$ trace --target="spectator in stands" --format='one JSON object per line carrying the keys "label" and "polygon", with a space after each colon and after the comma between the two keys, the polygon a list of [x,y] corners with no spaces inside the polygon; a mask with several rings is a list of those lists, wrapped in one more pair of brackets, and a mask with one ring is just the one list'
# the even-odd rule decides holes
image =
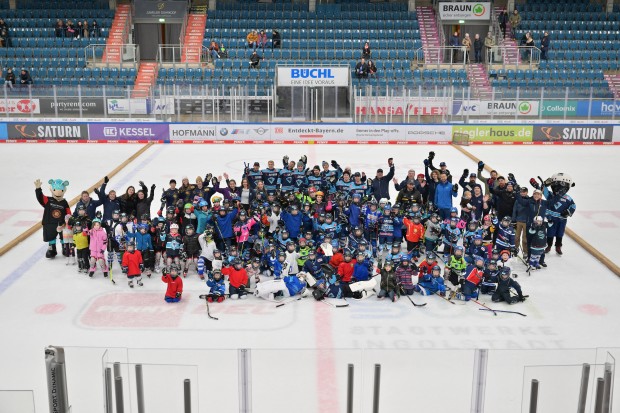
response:
{"label": "spectator in stands", "polygon": [[458,53],[460,45],[460,41],[459,39],[458,32],[454,32],[453,36],[451,36],[449,45],[452,47],[452,62],[455,63],[458,61]]}
{"label": "spectator in stands", "polygon": [[255,49],[250,57],[250,69],[254,69],[258,68],[261,60],[262,60],[262,56],[258,55],[258,54]]}
{"label": "spectator in stands", "polygon": [[262,48],[264,50],[265,45],[268,43],[268,39],[266,34],[264,30],[261,30],[259,34],[258,46]]}
{"label": "spectator in stands", "polygon": [[484,43],[486,50],[487,56],[486,60],[487,59],[489,63],[493,63],[495,59],[494,58],[494,54],[495,40],[493,37],[491,32],[488,32],[487,36]]}
{"label": "spectator in stands", "polygon": [[82,37],[85,38],[89,38],[90,34],[89,28],[87,20],[84,20],[82,24]]}
{"label": "spectator in stands", "polygon": [[360,79],[362,78],[366,78],[368,74],[368,66],[363,57],[356,65],[355,69],[355,73],[356,77]]}
{"label": "spectator in stands", "polygon": [[377,78],[376,77],[377,68],[375,64],[372,60],[368,60],[367,64],[368,68],[368,73],[369,77],[373,78]]}
{"label": "spectator in stands", "polygon": [[362,50],[362,55],[360,56],[364,59],[370,59],[371,57],[371,50],[369,44],[369,42],[366,42]]}
{"label": "spectator in stands", "polygon": [[75,38],[76,36],[76,32],[75,27],[72,21],[70,20],[68,20],[66,24],[66,37],[71,38]]}
{"label": "spectator in stands", "polygon": [[474,38],[474,42],[473,46],[474,46],[475,59],[475,63],[482,63],[482,51],[483,43],[481,39],[480,38],[479,34],[476,33]]}
{"label": "spectator in stands", "polygon": [[212,41],[209,47],[210,54],[211,56],[214,60],[220,58],[219,53],[220,49],[217,43],[218,42]]}
{"label": "spectator in stands", "polygon": [[22,69],[20,74],[19,81],[20,85],[29,85],[33,84],[33,82],[30,74],[26,69]]}
{"label": "spectator in stands", "polygon": [[15,84],[16,80],[15,74],[14,74],[12,69],[10,68],[8,68],[4,80],[5,87],[6,86],[12,89],[13,89],[13,85]]}
{"label": "spectator in stands", "polygon": [[468,33],[465,33],[465,36],[462,41],[463,53],[464,51],[463,62],[466,63],[470,63],[470,55],[471,51],[472,43],[471,39]]}
{"label": "spectator in stands", "polygon": [[219,53],[218,53],[220,58],[228,58],[228,54],[227,50],[222,42],[221,44],[220,42],[219,49]]}
{"label": "spectator in stands", "polygon": [[507,24],[509,20],[508,12],[507,10],[503,10],[498,19],[500,27],[503,37],[504,39],[506,36],[506,32]]}
{"label": "spectator in stands", "polygon": [[272,49],[279,48],[281,47],[281,36],[279,32],[277,30],[273,29],[272,32],[272,36],[271,40],[272,44]]}
{"label": "spectator in stands", "polygon": [[547,55],[550,43],[549,34],[548,32],[544,32],[544,36],[541,40],[541,59],[543,60],[547,60]]}
{"label": "spectator in stands", "polygon": [[77,23],[77,27],[75,28],[76,32],[76,33],[75,37],[78,39],[82,37],[83,31],[84,29],[82,21],[78,21]]}
{"label": "spectator in stands", "polygon": [[246,36],[247,44],[248,48],[256,48],[258,47],[258,43],[259,37],[256,31],[257,30],[253,30]]}
{"label": "spectator in stands", "polygon": [[90,27],[90,37],[100,37],[100,28],[96,20],[93,20],[93,21]]}
{"label": "spectator in stands", "polygon": [[54,29],[55,31],[55,36],[58,38],[64,37],[65,35],[66,27],[64,23],[61,19],[57,19],[56,22]]}
{"label": "spectator in stands", "polygon": [[525,49],[525,54],[528,61],[529,62],[531,61],[533,48],[535,47],[535,43],[534,40],[529,32],[526,34]]}
{"label": "spectator in stands", "polygon": [[512,37],[515,41],[516,39],[516,31],[521,22],[521,17],[517,9],[515,9],[509,20],[511,25],[512,33]]}
{"label": "spectator in stands", "polygon": [[1,18],[0,19],[0,31],[5,30],[8,32],[9,28],[6,22]]}
{"label": "spectator in stands", "polygon": [[4,30],[0,31],[0,46],[1,48],[8,47],[8,33],[5,31],[7,30]]}

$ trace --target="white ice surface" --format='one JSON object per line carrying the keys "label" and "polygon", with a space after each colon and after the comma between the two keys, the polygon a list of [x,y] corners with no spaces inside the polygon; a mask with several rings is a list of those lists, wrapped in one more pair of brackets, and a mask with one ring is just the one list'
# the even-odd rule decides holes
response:
{"label": "white ice surface", "polygon": [[[75,267],[66,267],[62,255],[52,261],[46,260],[40,234],[35,234],[0,259],[0,350],[5,357],[0,375],[0,389],[34,389],[38,412],[47,411],[43,348],[49,344],[67,346],[69,394],[75,412],[102,411],[101,359],[129,363],[175,364],[187,367],[147,366],[159,380],[146,386],[148,399],[156,401],[153,411],[171,411],[166,403],[182,400],[180,375],[199,380],[193,399],[200,411],[238,411],[237,348],[253,348],[253,412],[343,412],[346,398],[346,363],[356,364],[356,412],[371,412],[372,364],[382,362],[382,411],[404,411],[409,404],[420,411],[439,412],[469,411],[474,348],[490,348],[486,412],[522,412],[522,390],[532,378],[545,377],[547,392],[540,396],[563,401],[573,411],[579,382],[580,362],[602,363],[608,358],[603,350],[561,350],[620,347],[620,328],[617,322],[620,305],[616,296],[618,279],[572,241],[566,239],[564,257],[548,256],[549,268],[527,277],[521,264],[514,269],[525,292],[531,296],[526,303],[511,307],[493,304],[493,308],[525,312],[529,317],[481,312],[476,304],[451,305],[437,297],[412,297],[429,305],[416,309],[404,298],[397,303],[369,299],[338,310],[308,299],[276,309],[273,304],[255,299],[211,305],[211,311],[220,321],[207,319],[203,302],[196,297],[207,289],[194,274],[186,278],[184,300],[176,306],[163,303],[164,285],[156,276],[145,280],[144,288],[130,290],[117,270],[115,287],[98,273],[94,280],[76,273]],[[386,168],[387,157],[394,156],[399,180],[411,166],[418,172],[428,151],[433,149],[457,176],[466,167],[474,170],[475,164],[450,146],[308,145],[158,145],[149,149],[109,183],[118,190],[143,180],[160,188],[171,178],[226,172],[239,178],[244,162],[279,160],[287,153],[293,160],[306,153],[310,166],[332,158],[372,176],[378,167]],[[59,177],[77,182],[82,174],[77,164],[63,177],[43,162],[25,169],[19,149],[42,159],[42,154],[64,156],[70,145],[3,145],[0,154],[0,176],[13,175],[14,194],[33,210],[40,209],[32,193],[32,177]],[[555,162],[561,148],[539,147],[468,147],[493,167],[515,173],[520,181],[555,172],[555,168],[524,160],[525,154]],[[573,174],[578,212],[569,225],[587,239],[599,239],[599,227],[576,228],[580,209],[591,210],[590,199],[595,197],[577,170],[580,148],[596,159],[609,159],[612,174],[619,172],[611,160],[614,148],[580,147],[565,164],[564,171]],[[121,153],[128,155],[138,149],[124,145],[95,145],[87,147],[100,156],[87,158],[91,178],[82,180],[85,187],[122,162]],[[570,364],[577,367],[558,368],[523,366]],[[78,185],[70,187],[68,198],[75,196],[82,188]],[[126,387],[131,380],[129,365],[125,370]],[[520,163],[534,170],[518,169]],[[618,198],[609,190],[610,201]]]}

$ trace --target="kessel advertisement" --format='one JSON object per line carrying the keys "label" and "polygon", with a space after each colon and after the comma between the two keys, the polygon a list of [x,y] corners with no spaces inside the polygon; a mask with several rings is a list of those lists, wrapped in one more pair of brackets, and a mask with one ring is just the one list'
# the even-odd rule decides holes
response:
{"label": "kessel advertisement", "polygon": [[[86,123],[47,123],[25,122],[14,122],[7,124],[7,134],[6,138],[11,139],[54,140],[58,139],[67,140],[88,140],[88,127]],[[3,128],[0,132],[4,132]]]}
{"label": "kessel advertisement", "polygon": [[[40,113],[44,115],[55,115],[57,110],[58,115],[80,115],[80,101],[75,98],[40,98]],[[81,101],[82,115],[104,115],[104,102],[103,98],[82,98]]]}
{"label": "kessel advertisement", "polygon": [[534,125],[533,142],[540,142],[611,142],[613,137],[613,126],[595,125]]}

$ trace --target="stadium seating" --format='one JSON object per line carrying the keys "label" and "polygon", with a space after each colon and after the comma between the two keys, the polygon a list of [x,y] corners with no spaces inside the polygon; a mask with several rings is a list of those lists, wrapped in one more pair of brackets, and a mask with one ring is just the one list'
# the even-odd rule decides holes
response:
{"label": "stadium seating", "polygon": [[[158,84],[169,84],[173,82],[196,83],[202,82],[209,87],[223,84],[240,85],[267,90],[273,83],[276,65],[348,65],[352,70],[361,56],[361,50],[365,41],[369,41],[373,52],[372,58],[378,69],[377,78],[360,80],[354,77],[352,84],[410,88],[444,86],[468,86],[466,72],[449,71],[423,75],[420,71],[410,69],[416,49],[422,47],[419,25],[415,12],[408,12],[406,3],[341,2],[317,5],[316,12],[309,12],[301,4],[283,3],[260,3],[247,1],[219,4],[217,10],[209,12],[203,44],[207,48],[212,40],[225,45],[230,58],[214,60],[215,68],[202,73],[180,74],[178,70],[161,69],[158,78]],[[248,69],[248,62],[251,50],[246,47],[246,35],[253,30],[266,30],[270,37],[272,28],[278,30],[282,38],[281,49],[266,48],[258,51],[264,58],[258,71]]]}
{"label": "stadium seating", "polygon": [[[19,0],[15,9],[1,8],[0,16],[8,23],[12,47],[0,48],[0,60],[3,68],[14,68],[17,72],[23,68],[29,70],[35,85],[73,86],[80,84],[87,86],[124,86],[133,84],[136,70],[127,68],[119,70],[103,69],[95,71],[86,68],[87,59],[85,47],[94,44],[104,45],[114,16],[114,10],[110,10],[108,0],[89,0],[86,9],[83,1],[61,0],[45,1],[45,8],[41,8],[41,2],[34,0]],[[99,37],[79,38],[55,38],[54,24],[58,18],[65,20],[81,21],[86,20],[90,23],[96,19],[100,28]],[[100,49],[99,55],[104,51]]]}
{"label": "stadium seating", "polygon": [[620,69],[620,12],[606,14],[600,5],[573,0],[530,0],[526,3],[517,5],[523,21],[516,33],[519,40],[527,31],[531,33],[538,47],[545,31],[549,32],[550,48],[547,59],[540,62],[539,70],[503,70],[491,71],[490,75],[493,80],[493,85],[502,89],[502,94],[515,95],[515,87],[524,88],[524,93],[540,96],[539,88],[546,87],[545,95],[556,94],[560,97],[564,97],[564,90],[558,91],[550,90],[555,87],[560,88],[571,87],[571,96],[582,97],[590,97],[590,87],[595,98],[614,98],[604,77],[604,71]]}

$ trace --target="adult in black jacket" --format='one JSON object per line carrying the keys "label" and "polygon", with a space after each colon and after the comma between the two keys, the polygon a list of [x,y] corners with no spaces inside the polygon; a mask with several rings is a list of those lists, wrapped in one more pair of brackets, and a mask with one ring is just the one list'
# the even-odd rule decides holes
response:
{"label": "adult in black jacket", "polygon": [[96,208],[104,203],[100,199],[96,200],[92,199],[87,191],[83,191],[80,198],[75,207],[73,214],[74,218],[78,216],[78,210],[80,206],[84,206],[88,217],[92,220],[96,217]]}
{"label": "adult in black jacket", "polygon": [[421,205],[423,200],[421,195],[419,191],[415,188],[415,184],[413,180],[411,180],[406,183],[405,189],[401,190],[398,194],[396,201],[396,203],[401,203],[403,210],[407,210],[415,203]]}
{"label": "adult in black jacket", "polygon": [[376,176],[372,181],[370,185],[371,189],[371,194],[378,200],[382,198],[390,199],[389,190],[389,184],[392,179],[394,175],[395,167],[394,168],[393,158],[388,158],[388,165],[390,169],[388,174],[386,175],[383,174],[383,169],[378,169]]}
{"label": "adult in black jacket", "polygon": [[432,170],[438,170],[439,172],[440,173],[445,172],[447,176],[447,180],[452,183],[452,176],[450,172],[447,168],[447,166],[445,162],[440,162],[439,169],[434,166],[433,164],[433,160],[435,156],[435,154],[432,150],[429,154],[428,158],[424,161],[425,166],[427,166]]}
{"label": "adult in black jacket", "polygon": [[104,176],[104,182],[101,186],[99,190],[95,189],[94,192],[98,197],[99,201],[101,201],[103,205],[104,210],[102,222],[108,221],[112,219],[113,212],[117,210],[120,211],[120,199],[116,195],[116,191],[112,190],[106,195],[106,188],[109,178]]}
{"label": "adult in black jacket", "polygon": [[[473,172],[471,173],[470,174],[468,169],[465,169],[459,181],[459,185],[465,190],[468,191],[473,192],[474,188],[478,187],[482,188],[480,184],[476,182],[477,176],[477,174]],[[466,181],[466,179],[469,174],[469,181]]]}
{"label": "adult in black jacket", "polygon": [[133,186],[129,186],[126,191],[127,192],[120,197],[121,213],[126,213],[129,218],[132,219],[136,217],[137,196],[135,192],[135,188]]}
{"label": "adult in black jacket", "polygon": [[148,189],[142,181],[140,181],[140,185],[141,189],[137,192],[136,213],[136,218],[141,219],[143,215],[148,215],[150,220],[151,214],[151,206],[154,196],[155,184],[151,185],[151,190],[149,194]]}
{"label": "adult in black jacket", "polygon": [[426,184],[428,193],[427,204],[432,203],[434,199],[436,188],[439,182],[439,174],[436,170],[432,170],[429,175],[429,167],[425,162],[425,170]]}
{"label": "adult in black jacket", "polygon": [[514,183],[510,180],[506,185],[505,190],[495,191],[494,200],[495,207],[497,212],[497,217],[500,222],[506,216],[512,219],[513,208],[516,201],[516,195],[514,189]]}
{"label": "adult in black jacket", "polygon": [[[396,191],[400,191],[406,188],[406,183],[410,180],[415,180],[416,178],[414,169],[409,169],[406,177],[399,183],[397,179],[395,178],[393,179],[394,187]],[[417,183],[415,186],[417,187]]]}

